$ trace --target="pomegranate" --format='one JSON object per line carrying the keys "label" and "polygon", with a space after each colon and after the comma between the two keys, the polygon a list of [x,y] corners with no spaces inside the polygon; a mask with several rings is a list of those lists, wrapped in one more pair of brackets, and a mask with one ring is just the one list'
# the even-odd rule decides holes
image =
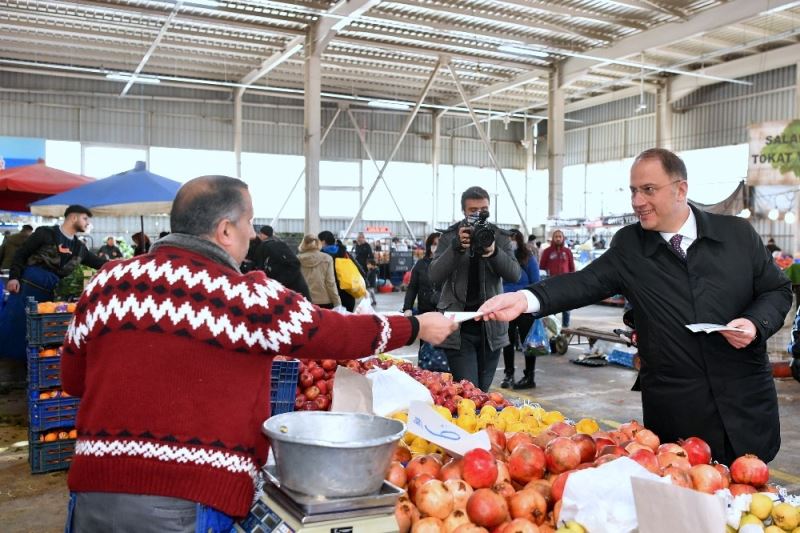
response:
{"label": "pomegranate", "polygon": [[711,450],[708,444],[703,440],[698,437],[691,437],[685,440],[678,441],[682,448],[686,451],[688,459],[692,466],[703,464],[705,465],[710,463],[711,459]]}
{"label": "pomegranate", "polygon": [[516,493],[509,498],[509,504],[510,514],[512,518],[525,518],[538,525],[543,523],[546,519],[547,509],[547,503],[545,499],[536,489],[531,488],[529,489],[524,489]]}
{"label": "pomegranate", "polygon": [[560,501],[563,495],[564,488],[568,478],[572,471],[568,471],[560,474],[554,479],[551,488],[551,496],[553,501],[556,502]]}
{"label": "pomegranate", "polygon": [[406,467],[406,471],[408,479],[413,479],[417,476],[424,473],[430,474],[434,478],[437,476],[441,468],[441,462],[437,455],[422,455],[413,458]]}
{"label": "pomegranate", "polygon": [[646,446],[652,450],[650,451],[656,452],[660,444],[660,439],[655,433],[650,430],[646,429],[642,429],[635,433],[634,440],[637,442]]}
{"label": "pomegranate", "polygon": [[474,490],[463,480],[459,479],[451,479],[444,482],[446,487],[453,497],[454,509],[458,509],[465,510],[467,502]]}
{"label": "pomegranate", "polygon": [[523,518],[517,518],[506,524],[502,528],[500,533],[540,533],[540,529],[531,521]]}
{"label": "pomegranate", "polygon": [[451,479],[462,479],[462,459],[451,458],[448,462],[444,464],[437,475],[438,479],[445,481]]}
{"label": "pomegranate", "polygon": [[684,470],[675,466],[667,466],[663,471],[663,476],[669,475],[671,479],[671,483],[674,485],[690,489],[694,489],[691,478],[686,470]]}
{"label": "pomegranate", "polygon": [[575,442],[565,437],[558,437],[549,443],[545,451],[546,462],[548,470],[553,473],[561,473],[576,468],[581,462],[581,452]]}
{"label": "pomegranate", "polygon": [[652,451],[650,447],[635,441],[633,441],[625,446],[625,450],[628,455],[631,455],[638,450],[643,450]]}
{"label": "pomegranate", "polygon": [[681,455],[681,454],[685,456],[685,450],[679,445],[675,443],[664,443],[659,446],[656,453],[659,454],[663,452],[669,452]]}
{"label": "pomegranate", "polygon": [[546,464],[546,457],[542,449],[535,445],[522,443],[516,447],[509,457],[508,468],[512,480],[522,483],[526,483],[534,479],[538,479],[543,476]]}
{"label": "pomegranate", "polygon": [[394,451],[392,460],[397,461],[402,463],[406,463],[410,461],[412,457],[409,449],[403,446],[397,445]]}
{"label": "pomegranate", "polygon": [[428,516],[432,516],[443,520],[453,511],[454,503],[453,495],[449,491],[442,481],[435,479],[427,482],[417,489],[414,502],[421,513]]}
{"label": "pomegranate", "polygon": [[631,420],[630,422],[619,425],[618,431],[626,436],[628,440],[635,438],[635,436],[639,431],[645,429],[639,422],[635,420]]}
{"label": "pomegranate", "polygon": [[482,488],[475,491],[469,499],[467,505],[467,513],[471,521],[477,525],[489,528],[493,528],[505,522],[509,517],[509,512],[508,505],[504,497],[491,489]]}
{"label": "pomegranate", "polygon": [[759,492],[755,487],[746,484],[732,483],[729,487],[730,492],[734,497],[743,494],[753,494]]}
{"label": "pomegranate", "polygon": [[769,470],[766,464],[755,455],[747,454],[738,458],[731,464],[730,473],[733,480],[737,483],[759,486],[766,484],[769,478]]}
{"label": "pomegranate", "polygon": [[492,489],[493,490],[501,495],[508,500],[508,499],[516,493],[515,489],[510,482],[503,482],[493,486]]}
{"label": "pomegranate", "polygon": [[603,449],[608,446],[613,446],[615,445],[614,441],[609,438],[601,437],[595,439],[595,449],[596,451],[595,456],[598,457],[602,454],[599,452]]}
{"label": "pomegranate", "polygon": [[552,514],[553,519],[553,523],[557,524],[559,522],[561,509],[562,509],[563,500],[559,500],[554,506]]}
{"label": "pomegranate", "polygon": [[649,471],[660,476],[661,468],[655,454],[649,449],[639,449],[630,455],[630,458],[638,463]]}
{"label": "pomegranate", "polygon": [[559,436],[564,437],[570,437],[576,434],[576,428],[572,425],[566,422],[562,421],[552,424],[549,428],[549,430]]}
{"label": "pomegranate", "polygon": [[774,484],[767,483],[767,484],[757,487],[757,491],[760,492],[767,493],[778,494],[779,492],[778,486]]}
{"label": "pomegranate", "polygon": [[411,531],[411,533],[443,533],[443,521],[434,517],[428,517],[420,520],[413,524]]}
{"label": "pomegranate", "polygon": [[400,488],[405,488],[407,481],[407,477],[405,469],[402,464],[394,460],[390,465],[390,466],[386,474],[385,479],[394,485]]}
{"label": "pomegranate", "polygon": [[623,432],[619,431],[611,432],[609,434],[610,439],[615,443],[613,444],[622,445],[625,443],[630,442],[631,438]]}
{"label": "pomegranate", "polygon": [[500,484],[498,483],[506,482],[511,483],[511,479],[509,471],[507,464],[503,461],[497,460],[498,474],[494,484]]}
{"label": "pomegranate", "polygon": [[541,433],[533,438],[534,444],[542,449],[545,449],[549,442],[558,437],[558,435],[548,430]]}
{"label": "pomegranate", "polygon": [[678,454],[670,452],[660,452],[657,456],[659,466],[663,469],[670,465],[675,466],[683,470],[688,471],[692,466],[687,457],[685,452]]}
{"label": "pomegranate", "polygon": [[586,434],[577,434],[571,437],[571,440],[576,443],[579,449],[582,463],[592,461],[595,457],[596,452],[594,439]]}
{"label": "pomegranate", "polygon": [[722,489],[722,476],[713,466],[706,464],[699,464],[691,467],[689,473],[694,487],[697,491],[713,494],[718,490]]}
{"label": "pomegranate", "polygon": [[506,438],[505,433],[497,429],[493,426],[487,426],[485,429],[489,437],[492,446],[496,446],[502,449],[505,449],[507,442]]}
{"label": "pomegranate", "polygon": [[519,444],[523,443],[534,444],[534,439],[529,434],[522,432],[517,432],[512,435],[507,441],[506,447],[509,453],[514,451],[514,450]]}
{"label": "pomegranate", "polygon": [[717,462],[713,462],[712,466],[720,473],[722,478],[723,484],[723,488],[729,488],[731,481],[731,476],[730,471],[726,465]]}
{"label": "pomegranate", "polygon": [[416,494],[419,488],[420,488],[426,483],[431,480],[436,479],[432,475],[425,473],[427,474],[421,474],[411,479],[407,483],[407,490],[409,498],[413,501],[416,501]]}
{"label": "pomegranate", "polygon": [[598,453],[598,457],[605,455],[614,455],[618,457],[624,456],[628,455],[627,454],[626,450],[622,447],[618,445],[610,445],[612,446],[607,446],[601,449]]}
{"label": "pomegranate", "polygon": [[594,462],[594,466],[597,467],[612,461],[620,457],[619,455],[611,454],[605,454],[597,458]]}
{"label": "pomegranate", "polygon": [[461,525],[455,529],[452,533],[490,533],[487,529],[476,525],[471,523]]}
{"label": "pomegranate", "polygon": [[482,449],[473,449],[466,453],[463,458],[462,475],[463,479],[474,489],[485,488],[492,486],[497,478],[498,470],[495,457],[489,452]]}
{"label": "pomegranate", "polygon": [[460,526],[466,524],[471,524],[471,523],[464,509],[456,509],[444,519],[442,532],[446,533],[450,533],[457,529]]}
{"label": "pomegranate", "polygon": [[398,526],[398,531],[401,533],[408,533],[414,523],[420,520],[420,514],[416,507],[411,502],[401,502],[399,500],[395,507],[395,516]]}
{"label": "pomegranate", "polygon": [[523,490],[531,489],[535,490],[541,494],[544,498],[549,507],[551,500],[551,484],[549,480],[543,479],[537,479],[533,480],[526,485]]}

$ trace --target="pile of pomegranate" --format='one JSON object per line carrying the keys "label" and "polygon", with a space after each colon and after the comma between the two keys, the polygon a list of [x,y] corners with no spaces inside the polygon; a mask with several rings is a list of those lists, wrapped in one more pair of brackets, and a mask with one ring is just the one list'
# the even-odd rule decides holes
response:
{"label": "pile of pomegranate", "polygon": [[753,455],[740,456],[729,468],[712,460],[710,448],[701,438],[692,437],[678,443],[660,443],[658,436],[635,421],[621,425],[616,431],[597,431],[591,435],[580,433],[570,423],[558,422],[536,436],[523,432],[505,433],[492,427],[487,428],[491,443],[491,451],[476,449],[457,459],[435,454],[413,456],[401,443],[395,452],[394,459],[386,475],[388,481],[407,490],[407,496],[401,497],[396,506],[395,514],[400,532],[472,533],[479,532],[518,533],[554,532],[559,524],[561,501],[566,482],[572,472],[601,465],[625,455],[655,474],[670,477],[673,484],[709,493],[728,487],[733,494],[776,491],[775,487],[767,485],[769,476],[768,465]]}
{"label": "pile of pomegranate", "polygon": [[300,365],[295,398],[295,410],[330,410],[333,387],[333,381],[337,366],[345,366],[352,371],[363,374],[374,368],[386,369],[395,366],[428,388],[436,405],[444,406],[455,415],[459,400],[466,398],[473,400],[477,409],[489,405],[499,409],[511,404],[500,394],[495,392],[485,393],[468,380],[454,381],[451,374],[421,369],[406,361],[385,356],[378,356],[362,360],[343,360],[339,361],[331,359],[317,360],[300,359]]}

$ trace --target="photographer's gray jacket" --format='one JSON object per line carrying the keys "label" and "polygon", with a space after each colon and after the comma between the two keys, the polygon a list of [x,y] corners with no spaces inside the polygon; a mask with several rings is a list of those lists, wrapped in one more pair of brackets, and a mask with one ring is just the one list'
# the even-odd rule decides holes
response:
{"label": "photographer's gray jacket", "polygon": [[[457,244],[459,223],[455,223],[441,234],[437,250],[429,267],[429,277],[433,283],[442,284],[441,296],[437,308],[442,311],[463,311],[465,306],[470,262],[469,250],[459,253]],[[482,268],[479,268],[479,275],[483,288],[482,293],[483,301],[503,292],[502,285],[503,280],[514,283],[520,279],[521,269],[513,254],[510,238],[499,229],[495,229],[496,252],[494,256],[482,259]],[[494,351],[509,344],[507,322],[488,321],[484,323],[490,348]],[[447,338],[439,347],[450,349],[461,349],[460,328]]]}

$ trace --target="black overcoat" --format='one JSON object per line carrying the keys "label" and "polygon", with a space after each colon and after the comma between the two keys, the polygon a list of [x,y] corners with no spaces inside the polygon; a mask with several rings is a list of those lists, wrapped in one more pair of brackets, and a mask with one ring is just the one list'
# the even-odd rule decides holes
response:
{"label": "black overcoat", "polygon": [[[780,446],[779,421],[777,397],[766,349],[766,340],[781,328],[792,303],[791,282],[774,263],[757,233],[747,221],[737,217],[711,214],[692,208],[697,221],[698,238],[689,247],[685,263],[657,232],[644,230],[639,223],[622,228],[615,236],[608,251],[577,273],[553,277],[530,287],[543,306],[539,314],[546,315],[594,303],[615,294],[623,294],[633,306],[641,359],[640,382],[645,426],[656,432],[663,442],[674,442],[680,438],[698,435],[710,444],[714,458],[728,464],[739,455],[752,452],[767,462],[774,458]],[[758,336],[751,346],[736,350],[718,333],[693,333],[684,326],[694,323],[725,324],[738,317],[748,318],[756,325]]]}

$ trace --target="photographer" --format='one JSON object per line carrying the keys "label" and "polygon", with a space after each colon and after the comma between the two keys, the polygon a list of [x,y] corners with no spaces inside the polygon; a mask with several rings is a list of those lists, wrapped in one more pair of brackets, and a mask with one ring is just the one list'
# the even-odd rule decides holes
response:
{"label": "photographer", "polygon": [[[465,219],[447,228],[441,235],[438,247],[428,270],[431,282],[442,285],[441,296],[437,308],[442,311],[475,311],[488,299],[502,292],[502,281],[515,282],[520,278],[520,267],[513,255],[510,238],[506,232],[487,222],[489,214],[489,193],[476,185],[462,192],[461,204]],[[465,322],[439,346],[445,350],[454,380],[468,379],[484,391],[488,391],[493,379],[502,348],[509,343],[507,322],[486,322],[470,320]]]}

